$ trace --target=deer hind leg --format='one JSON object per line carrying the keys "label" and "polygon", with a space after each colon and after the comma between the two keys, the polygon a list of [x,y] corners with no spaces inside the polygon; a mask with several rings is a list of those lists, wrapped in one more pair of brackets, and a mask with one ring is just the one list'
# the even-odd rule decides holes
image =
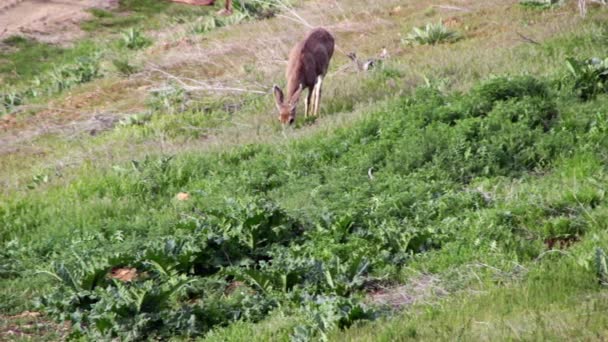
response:
{"label": "deer hind leg", "polygon": [[317,107],[318,86],[318,77],[316,81],[312,91],[312,94],[311,115],[316,116],[316,112],[317,110],[316,105]]}
{"label": "deer hind leg", "polygon": [[319,75],[315,86],[315,90],[316,90],[314,98],[315,103],[314,106],[314,116],[318,116],[320,109],[320,105],[322,89],[323,76]]}

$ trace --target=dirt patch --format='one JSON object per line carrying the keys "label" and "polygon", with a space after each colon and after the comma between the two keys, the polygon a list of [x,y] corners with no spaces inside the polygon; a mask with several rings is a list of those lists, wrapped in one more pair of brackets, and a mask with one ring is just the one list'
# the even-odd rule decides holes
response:
{"label": "dirt patch", "polygon": [[22,35],[46,42],[53,43],[64,43],[82,36],[83,32],[78,25],[82,21],[91,18],[91,14],[86,11],[91,8],[101,8],[108,9],[117,5],[117,0],[7,0],[7,2],[0,5],[0,40],[13,35]]}
{"label": "dirt patch", "polygon": [[395,309],[400,309],[407,306],[422,302],[429,298],[447,295],[447,291],[440,286],[438,278],[428,275],[423,275],[415,279],[411,280],[408,284],[395,286],[375,286],[374,290],[368,294],[368,300],[375,304],[389,306]]}
{"label": "dirt patch", "polygon": [[26,311],[13,316],[6,316],[0,315],[0,341],[27,340],[35,340],[56,341],[65,340],[71,328],[70,322],[58,324],[50,320],[39,312]]}
{"label": "dirt patch", "polygon": [[125,282],[130,282],[134,280],[138,277],[138,274],[137,269],[133,268],[115,268],[110,271],[110,272],[108,276],[113,279],[116,279]]}
{"label": "dirt patch", "polygon": [[[75,137],[83,133],[87,133],[91,135],[96,135],[104,131],[112,129],[125,114],[120,115],[111,113],[99,113],[90,116],[86,119],[72,121],[72,122],[60,125],[46,124],[41,124],[36,127],[32,127],[28,129],[12,130],[12,133],[8,134],[0,135],[0,155],[24,152],[23,150],[31,146],[31,141],[44,135],[51,134],[59,134],[70,137]],[[3,125],[8,125],[15,120],[13,116],[0,119],[0,133],[3,129]]]}
{"label": "dirt patch", "polygon": [[579,237],[575,235],[569,235],[567,236],[557,236],[548,238],[544,240],[544,244],[545,244],[548,250],[559,249],[567,249],[576,243],[580,241]]}

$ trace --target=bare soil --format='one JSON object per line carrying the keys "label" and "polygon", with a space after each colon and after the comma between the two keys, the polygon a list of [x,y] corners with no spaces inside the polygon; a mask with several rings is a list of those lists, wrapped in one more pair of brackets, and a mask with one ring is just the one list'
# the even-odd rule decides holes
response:
{"label": "bare soil", "polygon": [[0,0],[0,40],[13,35],[24,35],[42,41],[52,43],[64,43],[80,37],[83,33],[78,24],[82,21],[91,18],[91,14],[87,10],[91,8],[100,8],[107,9],[117,5],[117,0]]}

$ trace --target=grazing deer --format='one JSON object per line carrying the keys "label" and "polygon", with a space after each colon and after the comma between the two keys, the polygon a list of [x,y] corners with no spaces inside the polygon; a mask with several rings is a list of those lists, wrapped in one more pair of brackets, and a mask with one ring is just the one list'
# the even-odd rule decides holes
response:
{"label": "grazing deer", "polygon": [[310,114],[318,116],[323,78],[327,72],[330,60],[333,54],[334,48],[334,38],[328,31],[322,28],[316,28],[309,32],[303,40],[294,46],[290,53],[286,74],[287,83],[286,94],[275,84],[273,89],[280,120],[282,124],[291,124],[295,121],[296,105],[304,88],[308,88],[308,95],[305,101],[305,117]]}

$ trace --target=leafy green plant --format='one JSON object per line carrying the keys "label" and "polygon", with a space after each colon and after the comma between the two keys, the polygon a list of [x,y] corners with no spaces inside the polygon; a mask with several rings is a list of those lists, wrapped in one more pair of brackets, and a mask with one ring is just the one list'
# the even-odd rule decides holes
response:
{"label": "leafy green plant", "polygon": [[403,39],[403,42],[408,44],[431,45],[435,45],[443,43],[452,43],[459,40],[463,37],[457,32],[448,28],[441,21],[435,24],[429,23],[422,27],[414,27],[411,32]]}
{"label": "leafy green plant", "polygon": [[171,114],[182,113],[187,109],[189,96],[187,92],[182,88],[178,86],[171,86],[167,88],[153,93],[146,103],[152,112],[161,112],[164,114]]}
{"label": "leafy green plant", "polygon": [[8,89],[0,92],[0,113],[10,111],[14,108],[22,104],[23,104],[23,95],[13,90]]}
{"label": "leafy green plant", "polygon": [[7,278],[17,277],[20,273],[24,271],[22,258],[27,252],[26,248],[20,244],[17,240],[10,240],[4,244],[2,251],[0,251],[0,279]]}
{"label": "leafy green plant", "polygon": [[[276,0],[266,0],[262,1],[256,0],[242,0],[238,1],[235,1],[233,5],[235,9],[239,12],[243,13],[250,17],[257,18],[267,18],[272,17],[281,9],[277,5]],[[282,4],[288,6],[290,5],[290,1],[282,1]]]}
{"label": "leafy green plant", "polygon": [[598,247],[595,251],[595,268],[596,274],[601,285],[608,286],[608,257],[603,249]]}
{"label": "leafy green plant", "polygon": [[520,0],[519,3],[522,6],[529,8],[547,9],[557,5],[561,5],[563,2],[563,0]]}
{"label": "leafy green plant", "polygon": [[248,19],[249,18],[248,13],[237,10],[231,15],[226,17],[208,16],[202,17],[198,22],[193,25],[192,30],[195,33],[199,34],[206,33],[215,29],[223,27],[237,24]]}
{"label": "leafy green plant", "polygon": [[570,74],[573,90],[577,92],[582,99],[587,100],[594,97],[600,93],[604,93],[608,91],[608,59],[591,58],[586,60],[579,60],[572,58],[568,58],[566,63]]}
{"label": "leafy green plant", "polygon": [[11,46],[16,46],[23,45],[28,43],[28,39],[26,37],[19,35],[12,35],[2,40],[2,43]]}
{"label": "leafy green plant", "polygon": [[75,64],[61,66],[54,68],[49,74],[49,78],[54,92],[59,92],[76,85],[89,82],[92,80],[101,76],[99,65],[99,59],[96,57],[84,57],[78,59]]}
{"label": "leafy green plant", "polygon": [[217,19],[213,16],[206,16],[201,19],[195,24],[193,26],[192,31],[199,34],[208,32],[215,29],[221,25],[221,21]]}
{"label": "leafy green plant", "polygon": [[135,114],[129,115],[120,120],[119,123],[122,126],[139,126],[143,125],[151,120],[151,114],[149,113],[138,113],[140,114]]}
{"label": "leafy green plant", "polygon": [[291,336],[292,341],[306,341],[315,340],[328,341],[327,333],[336,328],[343,328],[348,327],[358,320],[369,320],[375,318],[376,313],[355,299],[345,299],[338,297],[314,296],[306,296],[303,300],[304,304],[301,310],[303,311],[306,320],[304,324],[298,325],[294,330]]}
{"label": "leafy green plant", "polygon": [[121,40],[121,44],[127,48],[133,50],[138,50],[146,47],[152,44],[151,40],[143,35],[140,30],[132,27],[122,33]]}

